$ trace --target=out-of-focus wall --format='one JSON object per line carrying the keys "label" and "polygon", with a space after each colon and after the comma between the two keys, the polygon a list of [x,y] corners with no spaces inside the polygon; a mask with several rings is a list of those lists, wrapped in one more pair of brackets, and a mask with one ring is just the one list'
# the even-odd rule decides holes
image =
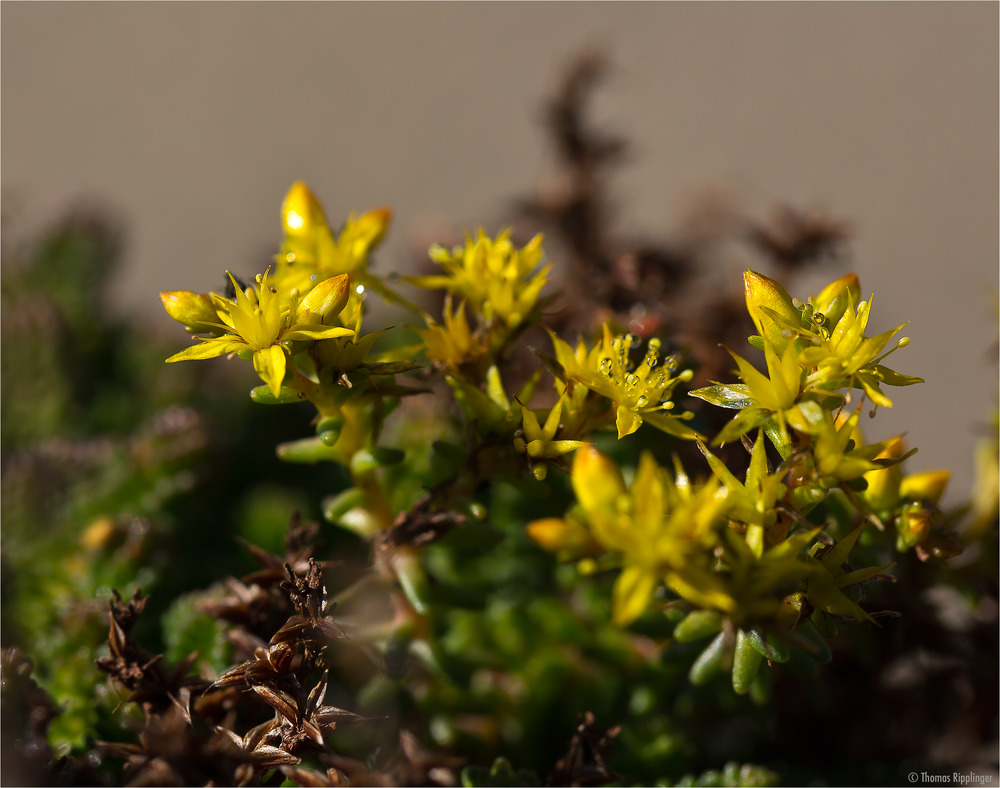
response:
{"label": "out-of-focus wall", "polygon": [[278,207],[291,181],[304,178],[322,199],[334,224],[351,209],[393,205],[393,237],[378,258],[384,270],[433,224],[457,228],[496,223],[510,197],[526,193],[552,166],[540,127],[540,106],[564,62],[585,43],[599,44],[610,57],[614,71],[596,97],[596,120],[628,137],[632,154],[613,185],[623,224],[659,237],[673,229],[692,194],[707,184],[731,191],[752,211],[783,201],[826,207],[855,227],[851,264],[875,299],[874,330],[909,319],[912,345],[895,356],[896,368],[925,376],[927,384],[898,391],[896,407],[876,421],[879,439],[902,429],[921,450],[909,468],[953,467],[968,484],[973,440],[984,430],[997,390],[995,315],[998,285],[998,5],[991,3],[6,3],[2,7],[2,185],[7,213],[24,227],[82,194],[117,209],[128,230],[127,262],[114,291],[120,307],[166,325],[158,305],[158,290],[217,288],[223,269],[252,269],[279,241]]}

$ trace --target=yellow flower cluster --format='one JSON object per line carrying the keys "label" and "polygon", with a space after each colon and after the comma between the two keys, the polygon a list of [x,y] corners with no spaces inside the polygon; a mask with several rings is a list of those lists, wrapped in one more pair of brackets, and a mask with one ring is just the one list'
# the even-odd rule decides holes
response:
{"label": "yellow flower cluster", "polygon": [[550,264],[543,265],[542,236],[538,234],[522,248],[518,250],[511,240],[509,231],[502,232],[493,240],[481,228],[474,237],[467,237],[463,246],[457,246],[450,250],[440,245],[433,246],[429,252],[431,259],[444,269],[444,274],[407,278],[409,282],[423,288],[445,290],[468,303],[473,312],[482,315],[488,324],[497,321],[512,332],[532,316],[539,304],[539,296],[551,268]]}
{"label": "yellow flower cluster", "polygon": [[575,348],[550,332],[556,360],[567,379],[613,401],[616,409],[616,423],[619,439],[636,431],[644,421],[668,433],[683,438],[695,438],[698,434],[682,422],[693,417],[689,412],[675,413],[672,392],[678,383],[689,381],[693,375],[690,370],[677,371],[678,361],[676,355],[662,356],[660,340],[653,338],[649,340],[641,361],[637,364],[632,362],[631,351],[639,346],[638,338],[631,335],[614,336],[605,323],[600,341],[588,350],[582,339]]}
{"label": "yellow flower cluster", "polygon": [[[161,300],[167,313],[194,334],[210,334],[198,338],[198,343],[168,358],[167,362],[206,359],[233,353],[250,360],[275,399],[280,398],[283,381],[291,370],[299,374],[297,389],[305,396],[314,395],[320,367],[329,367],[341,375],[363,363],[376,335],[359,336],[369,252],[383,239],[390,215],[385,208],[350,218],[338,238],[331,232],[319,202],[304,184],[295,182],[284,199],[281,213],[285,237],[274,267],[257,276],[252,285],[245,286],[229,273],[233,296],[176,291],[161,292]],[[306,353],[315,343],[316,353]]]}

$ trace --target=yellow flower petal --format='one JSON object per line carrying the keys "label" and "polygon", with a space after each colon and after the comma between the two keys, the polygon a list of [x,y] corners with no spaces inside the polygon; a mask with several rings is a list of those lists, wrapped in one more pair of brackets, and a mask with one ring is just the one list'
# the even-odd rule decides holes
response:
{"label": "yellow flower petal", "polygon": [[631,566],[625,568],[616,580],[613,590],[613,619],[615,624],[620,627],[626,626],[638,617],[645,609],[653,597],[659,581],[656,575],[642,567]]}
{"label": "yellow flower petal", "polygon": [[286,368],[286,357],[284,348],[278,344],[258,350],[254,353],[253,360],[254,367],[261,379],[268,385],[275,397],[279,395]]}
{"label": "yellow flower petal", "polygon": [[619,404],[616,411],[616,424],[618,432],[618,438],[621,439],[637,430],[642,423],[643,419],[639,414]]}
{"label": "yellow flower petal", "polygon": [[198,343],[182,350],[166,359],[166,364],[184,360],[201,360],[213,358],[241,350],[246,347],[246,344],[230,336],[202,339]]}
{"label": "yellow flower petal", "polygon": [[583,509],[588,515],[613,510],[618,497],[624,493],[626,488],[619,469],[611,460],[596,449],[589,445],[579,449],[574,458],[571,477],[574,490]]}

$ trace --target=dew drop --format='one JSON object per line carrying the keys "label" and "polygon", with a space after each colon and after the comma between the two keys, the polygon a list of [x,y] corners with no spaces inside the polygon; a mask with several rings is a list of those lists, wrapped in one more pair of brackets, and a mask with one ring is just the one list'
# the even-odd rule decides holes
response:
{"label": "dew drop", "polygon": [[649,402],[648,397],[644,395],[640,395],[636,401],[636,407],[641,408],[645,408]]}
{"label": "dew drop", "polygon": [[630,373],[625,377],[626,385],[630,387],[634,387],[638,384],[639,380],[638,376],[634,373]]}

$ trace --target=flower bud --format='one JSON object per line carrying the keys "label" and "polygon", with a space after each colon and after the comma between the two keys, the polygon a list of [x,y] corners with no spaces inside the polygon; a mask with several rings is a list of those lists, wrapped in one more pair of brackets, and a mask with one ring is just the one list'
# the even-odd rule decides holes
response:
{"label": "flower bud", "polygon": [[349,297],[350,279],[347,274],[341,274],[318,283],[300,300],[296,307],[294,318],[295,324],[322,325],[332,325],[346,304]]}
{"label": "flower bud", "polygon": [[926,539],[930,533],[931,525],[931,513],[919,504],[907,504],[895,522],[897,533],[897,550],[902,552],[918,544]]}
{"label": "flower bud", "polygon": [[765,341],[772,345],[780,357],[790,340],[782,334],[786,327],[778,322],[774,316],[764,311],[766,307],[792,325],[798,326],[800,321],[800,312],[793,306],[791,297],[785,288],[777,281],[751,270],[744,272],[745,298],[748,311],[758,331]]}
{"label": "flower bud", "polygon": [[826,318],[826,325],[831,328],[837,324],[846,311],[849,299],[856,307],[862,298],[859,280],[856,274],[850,273],[826,285],[817,296],[812,297],[810,301],[816,312],[822,313]]}
{"label": "flower bud", "polygon": [[305,184],[299,181],[294,183],[289,190],[283,202],[281,211],[283,228],[287,237],[302,237],[313,231],[318,226],[327,226],[322,207],[317,199]]}
{"label": "flower bud", "polygon": [[101,516],[96,519],[87,526],[80,538],[80,542],[83,547],[90,551],[96,551],[103,548],[108,545],[115,533],[115,524],[114,520],[106,516]]}
{"label": "flower bud", "polygon": [[529,537],[545,550],[555,553],[564,553],[568,556],[576,558],[601,554],[601,548],[590,533],[576,521],[553,518],[547,518],[533,521],[527,525],[526,532]]}
{"label": "flower bud", "polygon": [[939,501],[950,479],[950,472],[946,470],[936,470],[910,475],[903,478],[900,488],[900,497],[907,500],[916,500],[935,503]]}
{"label": "flower bud", "polygon": [[161,301],[168,315],[175,320],[183,324],[191,333],[205,333],[222,328],[218,315],[209,296],[189,291],[164,291],[160,293]]}
{"label": "flower bud", "polygon": [[[903,478],[900,463],[864,473],[864,478],[868,485],[862,496],[875,513],[883,514],[894,508],[900,499],[900,486]],[[891,441],[884,451],[880,454],[878,458],[896,458],[902,456],[904,449],[903,442],[899,437]]]}
{"label": "flower bud", "polygon": [[358,243],[363,244],[366,252],[377,246],[385,236],[392,217],[392,211],[387,207],[382,207],[361,215],[357,220],[357,229]]}

